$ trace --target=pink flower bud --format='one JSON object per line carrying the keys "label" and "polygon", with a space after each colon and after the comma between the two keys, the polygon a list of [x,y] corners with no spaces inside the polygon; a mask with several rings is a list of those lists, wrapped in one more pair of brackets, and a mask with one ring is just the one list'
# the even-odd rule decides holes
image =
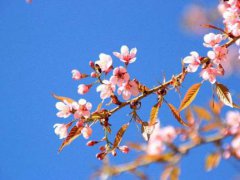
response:
{"label": "pink flower bud", "polygon": [[131,150],[127,147],[129,146],[120,146],[119,149],[122,153],[126,153],[126,154]]}
{"label": "pink flower bud", "polygon": [[80,80],[82,78],[82,74],[77,70],[76,69],[72,70],[72,78],[75,80]]}
{"label": "pink flower bud", "polygon": [[92,86],[90,83],[90,85],[80,84],[78,87],[78,93],[81,94],[85,94],[89,91]]}
{"label": "pink flower bud", "polygon": [[96,78],[98,76],[96,72],[92,72],[91,75],[92,78]]}
{"label": "pink flower bud", "polygon": [[99,142],[97,141],[91,141],[93,140],[89,141],[85,144],[88,146],[93,146]]}
{"label": "pink flower bud", "polygon": [[98,149],[103,152],[104,151],[106,150],[105,146],[102,146]]}
{"label": "pink flower bud", "polygon": [[100,160],[103,160],[105,158],[106,154],[107,153],[104,152],[96,154],[96,158]]}
{"label": "pink flower bud", "polygon": [[83,121],[82,120],[78,120],[80,121],[77,121],[76,126],[79,127],[83,127],[84,125]]}
{"label": "pink flower bud", "polygon": [[114,157],[117,155],[116,151],[114,150],[111,152]]}
{"label": "pink flower bud", "polygon": [[91,136],[92,132],[92,131],[91,127],[87,126],[82,129],[82,134],[85,139],[87,139]]}
{"label": "pink flower bud", "polygon": [[95,65],[96,64],[92,61],[89,61],[89,66],[94,69]]}

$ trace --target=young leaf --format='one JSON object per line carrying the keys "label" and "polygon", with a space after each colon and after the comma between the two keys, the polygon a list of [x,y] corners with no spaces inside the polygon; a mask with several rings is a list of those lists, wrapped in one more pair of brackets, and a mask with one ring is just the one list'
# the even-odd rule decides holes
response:
{"label": "young leaf", "polygon": [[217,167],[221,159],[221,155],[218,153],[214,153],[209,155],[208,155],[205,162],[205,167],[206,171],[211,171],[212,169]]}
{"label": "young leaf", "polygon": [[114,141],[113,148],[117,148],[119,145],[121,141],[123,136],[129,125],[129,123],[125,124],[119,129],[117,133]]}
{"label": "young leaf", "polygon": [[151,126],[152,125],[156,124],[158,116],[159,109],[162,103],[162,100],[161,100],[153,106],[151,110],[150,117],[149,125]]}
{"label": "young leaf", "polygon": [[61,96],[59,96],[53,93],[52,96],[56,99],[60,101],[68,101],[66,102],[70,103],[74,102],[74,100],[70,98]]}
{"label": "young leaf", "polygon": [[178,110],[171,104],[167,103],[169,108],[170,108],[171,111],[174,116],[178,121],[179,123],[185,126],[190,126],[185,122],[183,121]]}
{"label": "young leaf", "polygon": [[232,107],[233,107],[232,97],[227,87],[222,84],[218,83],[216,83],[216,93],[220,101],[221,101],[226,105]]}
{"label": "young leaf", "polygon": [[194,106],[193,108],[195,112],[200,119],[209,120],[207,121],[211,120],[211,115],[205,108],[197,106]]}
{"label": "young leaf", "polygon": [[200,89],[201,85],[201,83],[197,83],[199,84],[195,84],[189,88],[184,97],[180,105],[179,110],[180,111],[181,111],[190,105],[195,98]]}
{"label": "young leaf", "polygon": [[150,137],[150,136],[153,132],[155,125],[156,124],[152,125],[149,125],[148,122],[143,122],[141,128],[141,132],[143,137],[145,141],[148,141]]}
{"label": "young leaf", "polygon": [[58,151],[61,152],[65,146],[69,145],[69,144],[79,136],[81,135],[81,131],[83,128],[84,127],[80,127],[74,126],[70,131],[67,137],[66,138],[63,142]]}

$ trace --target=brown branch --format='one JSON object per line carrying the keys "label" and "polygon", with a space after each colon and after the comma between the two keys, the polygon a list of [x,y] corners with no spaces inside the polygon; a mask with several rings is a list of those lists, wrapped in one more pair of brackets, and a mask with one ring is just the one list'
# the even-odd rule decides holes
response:
{"label": "brown branch", "polygon": [[[137,97],[122,103],[122,104],[113,109],[109,111],[110,116],[111,115],[120,109],[128,105],[133,101],[139,102],[142,99],[156,92],[161,89],[161,88],[170,86],[173,81],[172,80],[172,79],[164,83],[149,90],[142,94]],[[223,45],[221,46],[224,47],[228,47],[235,43],[240,37],[239,35],[238,37],[236,37],[230,40],[226,43]],[[182,73],[187,73],[186,69],[185,68],[184,72],[182,72],[175,76],[176,79],[182,78],[180,77],[184,74]],[[207,57],[205,57],[201,63],[203,64],[211,60]]]}
{"label": "brown branch", "polygon": [[146,166],[151,164],[153,163],[157,163],[161,162],[165,163],[168,162],[172,162],[176,161],[176,157],[178,160],[179,156],[176,155],[180,155],[181,156],[186,154],[191,150],[199,146],[206,144],[217,142],[227,137],[221,134],[217,134],[217,135],[209,137],[206,138],[201,140],[198,142],[190,143],[179,146],[177,151],[154,156],[146,156],[142,158],[141,157],[135,161],[125,164],[114,166],[105,166],[101,171],[104,175],[111,176],[117,175],[124,172],[133,170],[142,166]]}

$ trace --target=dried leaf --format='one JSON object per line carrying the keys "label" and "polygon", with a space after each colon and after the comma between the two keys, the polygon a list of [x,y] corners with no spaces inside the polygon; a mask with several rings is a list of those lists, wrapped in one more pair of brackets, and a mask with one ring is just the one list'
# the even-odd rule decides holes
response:
{"label": "dried leaf", "polygon": [[189,124],[194,124],[194,117],[192,112],[190,108],[187,108],[185,111],[185,118]]}
{"label": "dried leaf", "polygon": [[185,122],[183,121],[178,110],[171,104],[167,103],[169,108],[170,108],[170,109],[172,113],[179,123],[185,126],[190,126]]}
{"label": "dried leaf", "polygon": [[81,131],[83,128],[84,127],[80,127],[74,126],[70,131],[67,137],[66,138],[63,142],[58,151],[61,152],[65,146],[69,145],[69,144],[79,136],[81,135]]}
{"label": "dried leaf", "polygon": [[119,145],[121,141],[123,136],[129,125],[129,123],[125,124],[119,129],[117,133],[114,141],[113,148],[117,148]]}
{"label": "dried leaf", "polygon": [[221,157],[220,153],[213,153],[209,155],[208,155],[205,162],[205,167],[206,171],[211,171],[212,169],[217,167],[221,159]]}
{"label": "dried leaf", "polygon": [[220,101],[221,101],[226,105],[232,107],[233,107],[232,97],[227,87],[222,84],[218,83],[216,83],[216,93]]}
{"label": "dried leaf", "polygon": [[68,101],[66,102],[70,103],[74,102],[74,100],[70,98],[61,96],[59,96],[53,93],[52,96],[58,100],[61,101]]}
{"label": "dried leaf", "polygon": [[201,83],[197,83],[199,84],[195,84],[189,88],[184,97],[180,105],[179,110],[180,111],[181,111],[190,105],[195,98],[200,89],[201,85]]}
{"label": "dried leaf", "polygon": [[194,106],[193,108],[195,112],[199,118],[204,120],[208,120],[208,121],[212,119],[210,118],[212,118],[210,113],[204,108],[199,106]]}
{"label": "dried leaf", "polygon": [[143,137],[145,141],[148,141],[150,138],[150,136],[153,132],[155,125],[149,125],[148,122],[142,122],[141,131]]}
{"label": "dried leaf", "polygon": [[162,103],[162,100],[161,100],[153,106],[151,110],[150,117],[149,125],[155,125],[157,122],[158,115],[159,109]]}

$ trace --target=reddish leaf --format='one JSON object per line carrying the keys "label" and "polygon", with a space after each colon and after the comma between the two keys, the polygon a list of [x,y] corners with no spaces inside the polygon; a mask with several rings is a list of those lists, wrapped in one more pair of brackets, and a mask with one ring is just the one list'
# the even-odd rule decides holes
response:
{"label": "reddish leaf", "polygon": [[167,103],[169,108],[170,108],[171,111],[174,116],[179,123],[185,126],[190,126],[185,122],[183,121],[178,110],[171,104],[169,104]]}
{"label": "reddish leaf", "polygon": [[115,140],[113,146],[113,148],[117,148],[119,145],[121,141],[123,136],[129,125],[129,123],[125,124],[119,129],[119,130],[116,135]]}
{"label": "reddish leaf", "polygon": [[79,136],[81,135],[81,131],[83,128],[84,127],[80,127],[74,126],[70,131],[67,137],[66,138],[63,142],[58,151],[61,152],[65,146],[69,145],[69,144]]}
{"label": "reddish leaf", "polygon": [[190,105],[195,98],[200,89],[201,85],[201,83],[197,83],[199,84],[195,84],[189,88],[184,97],[180,105],[179,110],[180,111],[181,111]]}
{"label": "reddish leaf", "polygon": [[150,116],[149,125],[155,125],[157,121],[159,109],[162,103],[162,100],[161,100],[153,106],[151,110]]}
{"label": "reddish leaf", "polygon": [[220,101],[221,101],[226,105],[232,107],[233,107],[233,104],[232,97],[227,87],[222,84],[218,83],[216,83],[216,93]]}

